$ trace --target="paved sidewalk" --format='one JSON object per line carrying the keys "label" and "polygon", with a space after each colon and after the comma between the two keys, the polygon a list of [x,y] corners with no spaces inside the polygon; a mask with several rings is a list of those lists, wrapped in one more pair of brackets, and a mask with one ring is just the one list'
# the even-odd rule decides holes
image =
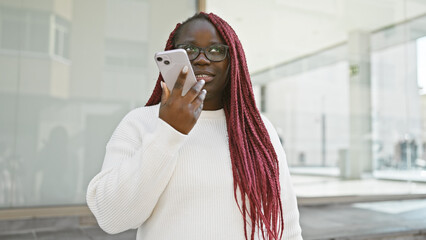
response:
{"label": "paved sidewalk", "polygon": [[[298,198],[303,234],[305,240],[406,240],[426,240],[426,183],[403,182],[368,179],[352,181],[342,181],[337,178],[316,176],[306,176],[293,174],[292,177],[295,190]],[[96,224],[93,217],[79,215],[77,216],[28,218],[12,220],[0,220],[0,240],[79,240],[136,240],[136,230],[132,230],[116,235],[109,235],[103,232]]]}
{"label": "paved sidewalk", "polygon": [[[341,204],[306,206],[300,206],[301,221],[300,219],[303,235],[305,240],[379,240],[421,240],[426,239],[426,199],[411,200],[345,204]],[[103,232],[97,225],[87,226],[81,226],[81,218],[75,216],[73,217],[62,217],[18,220],[0,221],[0,240],[121,240],[135,240],[136,236],[136,231],[132,230],[116,235],[109,235]]]}
{"label": "paved sidewalk", "polygon": [[300,207],[301,220],[300,220],[303,232],[303,236],[305,240],[313,240],[368,239],[394,239],[403,240],[416,239],[414,240],[426,239],[426,199],[418,200],[389,201],[381,202],[373,202],[349,204],[306,206]]}
{"label": "paved sidewalk", "polygon": [[0,240],[136,240],[136,230],[130,230],[119,234],[109,235],[102,230],[97,225],[91,226],[81,226],[79,217],[72,216],[74,217],[65,217],[43,218],[31,219],[0,221]]}

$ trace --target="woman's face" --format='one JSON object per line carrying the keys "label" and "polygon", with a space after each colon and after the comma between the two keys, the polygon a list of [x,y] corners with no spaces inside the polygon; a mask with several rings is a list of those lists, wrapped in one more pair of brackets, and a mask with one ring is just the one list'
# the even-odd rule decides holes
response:
{"label": "woman's face", "polygon": [[[210,61],[202,51],[198,57],[191,61],[191,64],[197,79],[197,81],[204,79],[206,83],[204,87],[207,91],[207,93],[203,107],[204,110],[216,110],[222,108],[223,106],[222,98],[224,90],[228,81],[229,63],[229,54],[224,60],[217,62]],[[216,29],[208,20],[202,19],[195,19],[183,25],[175,42],[175,46],[183,44],[190,44],[202,48],[206,48],[215,44],[225,44],[218,33]]]}

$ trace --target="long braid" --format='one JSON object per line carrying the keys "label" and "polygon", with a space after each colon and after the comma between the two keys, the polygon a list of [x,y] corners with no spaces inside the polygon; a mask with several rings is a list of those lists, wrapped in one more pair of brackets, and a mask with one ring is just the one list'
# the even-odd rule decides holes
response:
{"label": "long braid", "polygon": [[[250,240],[254,239],[256,226],[264,239],[281,239],[284,227],[283,212],[280,194],[279,171],[277,156],[259,112],[256,106],[249,73],[243,48],[235,32],[229,24],[219,17],[213,14],[200,13],[175,27],[166,44],[166,50],[172,49],[174,41],[179,33],[179,28],[192,20],[201,18],[208,19],[216,28],[229,48],[230,64],[230,80],[225,89],[223,100],[227,126],[234,183],[234,197],[242,213],[244,220],[244,237],[248,240],[247,224],[250,223],[251,227]],[[161,98],[161,91],[160,82],[162,78],[160,74],[147,106],[160,103]],[[241,192],[241,205],[238,199],[237,191]]]}
{"label": "long braid", "polygon": [[[231,158],[233,162],[234,181],[238,186],[247,185],[247,188],[245,193],[248,197],[250,201],[250,215],[252,226],[257,223],[264,237],[263,224],[268,231],[266,235],[275,239],[282,238],[283,222],[280,194],[279,175],[277,157],[266,129],[261,119],[260,114],[256,107],[249,74],[244,52],[240,42],[237,36],[231,27],[223,20],[213,14],[209,14],[209,18],[223,37],[226,43],[230,46],[231,72],[232,79],[229,86],[231,95],[224,99],[224,107],[227,118],[229,139],[230,143]],[[248,168],[239,168],[239,164],[235,161],[246,162]],[[242,151],[248,151],[248,155],[238,153]],[[249,182],[240,182],[242,179]],[[252,240],[254,232],[252,227]],[[244,205],[242,209],[247,209]],[[237,159],[242,156],[245,158]],[[232,145],[231,142],[237,142]],[[279,226],[277,224],[281,222]]]}

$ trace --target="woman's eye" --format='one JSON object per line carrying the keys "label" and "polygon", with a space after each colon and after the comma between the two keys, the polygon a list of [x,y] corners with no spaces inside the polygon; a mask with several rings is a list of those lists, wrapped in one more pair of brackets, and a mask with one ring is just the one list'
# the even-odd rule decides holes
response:
{"label": "woman's eye", "polygon": [[209,52],[214,53],[221,53],[225,50],[221,47],[219,46],[214,46],[210,48]]}
{"label": "woman's eye", "polygon": [[187,51],[192,52],[196,51],[196,48],[195,48],[191,46],[188,46],[184,49]]}
{"label": "woman's eye", "polygon": [[216,47],[212,47],[210,50],[210,52],[220,52],[220,49]]}

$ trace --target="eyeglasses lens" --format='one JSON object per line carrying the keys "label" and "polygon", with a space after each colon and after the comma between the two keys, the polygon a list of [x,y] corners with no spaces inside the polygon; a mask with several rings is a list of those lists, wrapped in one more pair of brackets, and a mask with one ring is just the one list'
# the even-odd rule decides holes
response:
{"label": "eyeglasses lens", "polygon": [[178,45],[177,48],[185,49],[187,53],[190,60],[192,60],[196,59],[199,55],[202,50],[209,61],[221,61],[225,59],[227,54],[228,47],[225,45],[213,45],[207,48],[203,49],[195,46],[189,45]]}

